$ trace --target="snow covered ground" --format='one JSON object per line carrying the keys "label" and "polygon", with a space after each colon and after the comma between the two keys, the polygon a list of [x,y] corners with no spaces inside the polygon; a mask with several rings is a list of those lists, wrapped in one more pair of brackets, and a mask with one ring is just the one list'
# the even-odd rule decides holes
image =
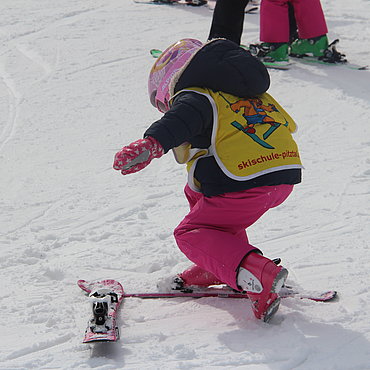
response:
{"label": "snow covered ground", "polygon": [[[123,177],[111,168],[114,154],[121,146],[141,137],[146,127],[161,116],[148,102],[146,87],[148,71],[153,62],[148,52],[153,47],[163,48],[177,39],[191,37],[206,40],[212,15],[208,8],[176,7],[135,4],[130,0],[41,1],[0,0],[0,298],[0,369],[65,369],[86,368],[109,369],[323,369],[370,369],[370,123],[370,71],[351,71],[345,68],[296,64],[288,71],[271,70],[272,85],[270,91],[287,109],[299,124],[297,138],[305,165],[304,180],[285,204],[265,215],[249,232],[250,240],[271,257],[281,257],[290,274],[289,281],[308,290],[338,289],[340,301],[325,304],[286,298],[271,325],[255,321],[247,300],[200,299],[154,300],[126,299],[118,316],[122,340],[113,344],[86,345],[81,343],[90,310],[87,299],[75,284],[78,279],[114,278],[122,282],[127,292],[155,290],[157,279],[182,271],[189,264],[175,244],[171,232],[188,210],[182,191],[186,176],[185,171],[169,154],[138,174]],[[370,0],[323,0],[331,40],[340,37],[339,50],[345,52],[351,62],[370,64]],[[258,15],[247,15],[245,21],[243,43],[258,41]]]}

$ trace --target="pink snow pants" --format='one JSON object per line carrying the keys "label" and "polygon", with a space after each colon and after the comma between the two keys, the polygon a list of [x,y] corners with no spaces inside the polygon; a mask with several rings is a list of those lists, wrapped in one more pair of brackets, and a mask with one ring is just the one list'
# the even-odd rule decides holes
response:
{"label": "pink snow pants", "polygon": [[243,191],[223,194],[209,198],[200,193],[194,192],[187,185],[184,190],[190,206],[190,212],[177,227],[174,232],[174,236],[181,251],[194,263],[203,269],[214,274],[217,278],[235,289],[238,289],[236,282],[237,271],[242,260],[252,251],[260,251],[249,243],[245,229],[252,225],[268,210],[281,204],[293,190],[293,185],[264,186]]}
{"label": "pink snow pants", "polygon": [[320,0],[262,0],[260,7],[260,40],[263,42],[267,42],[271,43],[276,42],[289,42],[289,28],[288,1],[293,6],[300,39],[307,39],[323,35],[328,33],[325,19],[321,5]]}

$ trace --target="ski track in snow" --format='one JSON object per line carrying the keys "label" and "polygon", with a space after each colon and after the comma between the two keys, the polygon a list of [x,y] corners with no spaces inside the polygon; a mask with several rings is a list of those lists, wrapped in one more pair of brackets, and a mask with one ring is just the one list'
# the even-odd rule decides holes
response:
{"label": "ski track in snow", "polygon": [[[271,70],[271,92],[293,116],[300,127],[296,135],[305,167],[303,181],[285,204],[267,214],[249,230],[249,239],[270,257],[280,257],[290,272],[289,282],[308,290],[338,289],[339,301],[325,304],[293,299],[283,299],[280,310],[270,325],[255,321],[247,300],[230,300],[217,298],[158,300],[125,299],[118,317],[122,340],[113,344],[85,345],[81,343],[90,312],[88,299],[76,285],[78,279],[112,278],[120,281],[127,292],[155,290],[157,280],[181,272],[190,264],[175,245],[172,232],[188,210],[182,191],[186,177],[184,170],[169,154],[139,173],[123,177],[111,168],[114,154],[124,145],[141,137],[145,128],[161,116],[149,104],[146,93],[147,75],[153,62],[148,53],[150,48],[164,48],[177,39],[191,37],[206,40],[213,12],[206,8],[144,5],[126,1],[88,0],[84,2],[46,0],[41,2],[2,0],[0,27],[0,226],[1,327],[0,369],[71,369],[84,368],[107,369],[233,369],[370,370],[370,290],[369,286],[370,162],[370,71],[350,71],[340,67],[314,66],[297,63],[288,71]],[[366,65],[370,59],[369,0],[322,0],[331,39],[340,38],[339,50],[345,52],[350,61]],[[246,15],[243,43],[256,42],[259,34],[258,15]]]}

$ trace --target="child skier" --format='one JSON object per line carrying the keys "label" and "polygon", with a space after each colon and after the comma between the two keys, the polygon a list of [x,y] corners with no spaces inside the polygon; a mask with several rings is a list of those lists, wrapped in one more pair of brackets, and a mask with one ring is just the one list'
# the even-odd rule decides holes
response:
{"label": "child skier", "polygon": [[301,164],[297,147],[291,134],[296,128],[295,123],[285,110],[266,92],[269,86],[269,76],[265,66],[248,52],[232,41],[221,39],[213,40],[203,45],[199,40],[183,39],[167,48],[155,63],[150,73],[148,86],[150,101],[164,116],[149,127],[144,134],[144,138],[127,145],[115,155],[113,168],[125,175],[142,170],[155,158],[159,158],[172,149],[178,163],[187,163],[188,177],[185,193],[190,205],[190,212],[173,232],[180,249],[195,265],[178,276],[184,285],[224,283],[239,291],[246,291],[251,301],[255,316],[268,322],[279,307],[280,300],[278,294],[288,274],[287,270],[263,256],[261,251],[249,243],[245,230],[262,216],[268,209],[278,206],[290,195],[294,185],[301,181]]}

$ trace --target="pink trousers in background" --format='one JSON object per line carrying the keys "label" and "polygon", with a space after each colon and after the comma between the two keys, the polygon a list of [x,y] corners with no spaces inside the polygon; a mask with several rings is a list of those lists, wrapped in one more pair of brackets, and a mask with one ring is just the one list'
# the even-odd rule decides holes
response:
{"label": "pink trousers in background", "polygon": [[252,225],[268,210],[281,204],[293,190],[293,185],[280,185],[260,187],[238,192],[229,193],[209,198],[200,193],[194,192],[186,185],[185,193],[190,205],[190,212],[177,227],[174,232],[174,236],[181,251],[194,263],[203,269],[214,274],[218,279],[237,290],[236,279],[238,267],[246,255],[257,248],[249,244],[245,229]]}
{"label": "pink trousers in background", "polygon": [[294,11],[300,39],[307,39],[327,34],[328,32],[324,15],[321,5],[320,0],[262,0],[260,7],[260,40],[263,42],[267,42],[271,43],[276,42],[289,42],[289,26],[288,3],[289,1],[294,8]]}

